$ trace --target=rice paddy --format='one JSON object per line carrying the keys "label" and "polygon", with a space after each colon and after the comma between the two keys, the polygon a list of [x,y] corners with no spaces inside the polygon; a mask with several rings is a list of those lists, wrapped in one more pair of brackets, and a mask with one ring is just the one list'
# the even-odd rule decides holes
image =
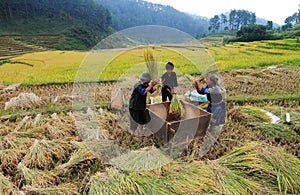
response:
{"label": "rice paddy", "polygon": [[[299,52],[292,39],[284,42],[278,41],[246,43],[238,43],[228,46],[208,49],[216,58],[218,65],[225,64],[221,73],[227,93],[227,115],[226,122],[216,142],[205,154],[201,153],[203,138],[194,139],[179,157],[167,164],[163,164],[154,156],[143,153],[162,144],[153,136],[138,136],[123,130],[121,122],[116,120],[121,113],[114,113],[109,106],[110,98],[114,86],[114,82],[102,82],[94,84],[95,105],[89,108],[84,105],[78,108],[87,114],[91,124],[96,120],[103,129],[102,134],[95,134],[96,130],[86,128],[85,135],[78,131],[72,106],[75,97],[72,93],[73,85],[69,83],[75,77],[76,71],[85,55],[80,52],[56,52],[28,54],[12,59],[25,62],[31,65],[13,63],[0,66],[1,81],[0,94],[0,194],[145,194],[288,194],[300,194],[300,121],[299,97],[300,83],[298,78],[300,67],[295,64],[288,64],[287,62],[298,62],[294,52]],[[100,156],[96,151],[105,150],[103,143],[95,141],[102,136],[127,150],[133,150],[140,154],[139,159],[122,156],[114,159],[114,163],[140,167],[159,167],[152,170],[140,171],[128,171],[106,163],[107,156]],[[131,50],[117,58],[103,70],[104,80],[113,80],[124,70],[131,69],[131,63],[125,63],[129,59],[133,59],[135,65],[141,63],[144,69],[143,50]],[[41,104],[34,108],[23,107],[4,110],[5,103],[22,93],[33,93],[41,98]],[[167,52],[162,61],[173,61],[177,70],[185,74],[179,74],[179,81],[187,74],[198,73],[190,67],[190,62],[180,58],[174,51],[155,48],[155,52]],[[242,58],[249,54],[266,56],[271,55],[275,59],[265,58],[265,65],[275,65],[260,67],[261,64],[253,63],[249,57],[247,65],[238,64],[233,66],[235,58],[226,60],[228,54],[220,51],[231,51]],[[271,112],[280,118],[280,124],[270,124],[270,120],[261,109]],[[180,95],[194,87],[187,78],[187,84],[179,86],[177,93]],[[7,83],[23,82],[10,91],[6,89]],[[124,62],[120,70],[114,70],[112,63]],[[24,70],[16,75],[15,70],[20,66],[25,66]],[[107,155],[115,155],[114,148],[109,148]],[[291,123],[286,122],[286,113],[290,113]],[[219,133],[211,131],[207,138]],[[31,79],[25,76],[31,70]],[[194,55],[192,50],[186,50],[190,55]],[[39,55],[43,56],[44,64],[40,59]],[[205,108],[207,103],[198,106]],[[42,71],[46,71],[47,75],[42,75]],[[40,71],[32,71],[37,67]],[[3,74],[6,70],[11,74]],[[283,60],[283,54],[288,56]],[[189,78],[200,76],[196,74]],[[149,161],[142,161],[147,157]],[[30,61],[31,57],[36,60]]]}

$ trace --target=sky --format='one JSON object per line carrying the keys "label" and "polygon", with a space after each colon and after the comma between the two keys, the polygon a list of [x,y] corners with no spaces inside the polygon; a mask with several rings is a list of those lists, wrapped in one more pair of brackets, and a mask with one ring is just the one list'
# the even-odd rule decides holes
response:
{"label": "sky", "polygon": [[292,15],[298,11],[300,0],[205,0],[207,1],[201,0],[144,0],[149,2],[156,3],[164,5],[169,5],[182,12],[186,12],[209,18],[211,18],[215,15],[220,15],[218,14],[229,12],[234,9],[239,10],[246,10],[256,14],[256,17],[265,19],[281,25],[283,25],[286,18]]}

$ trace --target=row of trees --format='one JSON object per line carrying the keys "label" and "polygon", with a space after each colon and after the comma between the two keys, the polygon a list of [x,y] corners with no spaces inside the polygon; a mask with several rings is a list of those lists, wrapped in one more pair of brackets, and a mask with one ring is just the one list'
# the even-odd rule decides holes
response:
{"label": "row of trees", "polygon": [[208,29],[211,33],[215,33],[221,30],[230,30],[234,31],[235,30],[239,30],[241,26],[245,26],[256,23],[256,14],[248,11],[246,10],[231,10],[229,14],[228,15],[222,14],[219,16],[220,15],[215,15],[214,17],[209,20],[209,25]]}
{"label": "row of trees", "polygon": [[207,33],[208,24],[207,20],[203,18],[190,16],[177,10],[170,6],[166,6],[158,4],[155,4],[140,0],[94,0],[97,2],[108,8],[112,15],[112,27],[116,30],[121,30],[132,27],[143,25],[161,25],[175,28],[185,32],[192,35]]}

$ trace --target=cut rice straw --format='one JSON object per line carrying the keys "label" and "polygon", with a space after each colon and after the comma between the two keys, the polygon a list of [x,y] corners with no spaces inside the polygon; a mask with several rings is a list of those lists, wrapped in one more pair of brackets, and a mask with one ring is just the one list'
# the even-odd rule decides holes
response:
{"label": "cut rice straw", "polygon": [[148,47],[145,51],[144,49],[144,56],[145,62],[152,79],[155,80],[159,78],[158,75],[158,64],[156,59],[155,58],[154,53],[152,48]]}
{"label": "cut rice straw", "polygon": [[184,112],[183,107],[180,101],[178,96],[175,94],[174,94],[171,101],[169,108],[169,113],[175,116],[180,118],[180,117]]}
{"label": "cut rice straw", "polygon": [[0,193],[1,195],[4,194],[16,195],[19,194],[16,186],[7,178],[1,173],[0,174]]}

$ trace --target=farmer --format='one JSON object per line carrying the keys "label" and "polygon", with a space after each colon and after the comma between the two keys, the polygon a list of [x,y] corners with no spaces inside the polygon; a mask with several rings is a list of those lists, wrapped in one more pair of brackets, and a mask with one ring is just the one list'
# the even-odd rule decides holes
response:
{"label": "farmer", "polygon": [[134,88],[129,102],[130,122],[130,128],[133,133],[134,133],[137,128],[139,124],[142,125],[146,124],[150,121],[150,117],[149,112],[146,108],[147,93],[149,92],[152,93],[156,90],[152,88],[157,84],[157,81],[151,81],[151,77],[149,73],[145,72],[140,76],[140,80],[134,85]]}
{"label": "farmer", "polygon": [[202,80],[204,80],[204,79],[196,80],[196,89],[199,94],[206,94],[209,102],[208,106],[206,110],[207,111],[213,114],[212,118],[214,119],[213,122],[214,125],[220,125],[225,123],[226,110],[225,106],[225,102],[223,97],[225,94],[225,90],[218,85],[218,78],[215,74],[211,73],[209,73],[206,77],[206,84],[208,84],[204,87],[201,83]]}
{"label": "farmer", "polygon": [[172,62],[168,62],[166,65],[166,72],[162,75],[161,79],[162,83],[161,96],[162,94],[162,102],[163,102],[167,101],[167,97],[168,98],[170,102],[172,99],[172,95],[175,94],[176,94],[176,88],[178,87],[177,76],[175,72],[173,71],[174,69],[174,65]]}

